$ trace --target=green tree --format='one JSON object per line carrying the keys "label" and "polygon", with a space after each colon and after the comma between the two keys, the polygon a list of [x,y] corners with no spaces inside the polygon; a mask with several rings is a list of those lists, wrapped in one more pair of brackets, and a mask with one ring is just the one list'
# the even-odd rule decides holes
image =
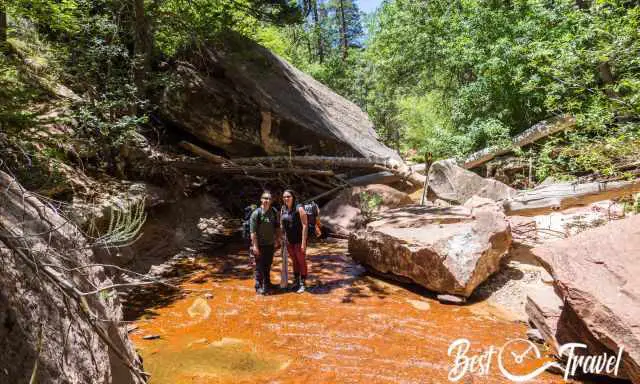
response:
{"label": "green tree", "polygon": [[4,53],[7,48],[7,37],[8,33],[7,16],[5,8],[3,2],[0,2],[0,53]]}
{"label": "green tree", "polygon": [[366,55],[372,66],[372,87],[367,102],[368,110],[382,134],[398,131],[402,141],[422,151],[433,150],[435,136],[450,147],[437,146],[442,156],[459,155],[501,142],[544,118],[555,115],[570,114],[577,117],[579,126],[578,135],[593,137],[622,128],[621,121],[637,121],[639,101],[638,31],[639,5],[622,1],[582,2],[579,8],[574,1],[518,1],[508,2],[469,0],[452,2],[446,1],[393,0],[384,3],[369,30]]}

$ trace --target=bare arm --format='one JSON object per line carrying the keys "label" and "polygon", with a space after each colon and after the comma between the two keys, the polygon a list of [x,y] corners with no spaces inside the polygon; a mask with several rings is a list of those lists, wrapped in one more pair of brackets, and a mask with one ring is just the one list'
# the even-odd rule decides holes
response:
{"label": "bare arm", "polygon": [[255,255],[259,257],[260,253],[258,245],[258,239],[256,231],[257,229],[257,221],[255,216],[252,212],[252,214],[250,218],[250,225],[251,249],[254,254]]}
{"label": "bare arm", "polygon": [[302,225],[302,250],[305,251],[306,249],[308,233],[308,218],[306,213],[303,207],[299,207],[298,210],[300,217]]}
{"label": "bare arm", "polygon": [[254,231],[251,235],[252,252],[256,255],[260,255],[260,252],[258,246],[257,235]]}
{"label": "bare arm", "polygon": [[320,214],[320,210],[321,209],[317,208],[317,213],[315,219],[316,222],[314,223],[315,227],[315,232],[318,237],[320,237],[322,233],[321,229]]}
{"label": "bare arm", "polygon": [[282,225],[282,221],[281,216],[278,212],[277,214],[276,223],[278,223],[277,228],[276,226],[275,243],[275,248],[279,248],[281,244],[281,239],[283,238]]}

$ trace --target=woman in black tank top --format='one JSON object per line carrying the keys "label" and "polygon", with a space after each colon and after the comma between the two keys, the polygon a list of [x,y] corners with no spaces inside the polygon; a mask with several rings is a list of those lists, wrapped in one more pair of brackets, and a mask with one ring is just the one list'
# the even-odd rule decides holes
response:
{"label": "woman in black tank top", "polygon": [[308,223],[307,216],[302,206],[297,203],[293,190],[285,190],[283,193],[283,203],[281,214],[281,227],[286,235],[286,243],[287,251],[293,261],[295,282],[294,289],[299,293],[305,292],[305,280],[307,275],[306,250],[308,231]]}

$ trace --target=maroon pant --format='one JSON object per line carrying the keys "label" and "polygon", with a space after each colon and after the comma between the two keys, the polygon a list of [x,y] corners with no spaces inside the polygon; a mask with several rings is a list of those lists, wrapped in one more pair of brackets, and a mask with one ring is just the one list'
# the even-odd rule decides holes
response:
{"label": "maroon pant", "polygon": [[303,277],[307,277],[307,266],[305,258],[305,254],[302,252],[301,243],[295,244],[291,244],[287,243],[287,251],[289,256],[293,261],[293,265],[294,273],[299,273]]}

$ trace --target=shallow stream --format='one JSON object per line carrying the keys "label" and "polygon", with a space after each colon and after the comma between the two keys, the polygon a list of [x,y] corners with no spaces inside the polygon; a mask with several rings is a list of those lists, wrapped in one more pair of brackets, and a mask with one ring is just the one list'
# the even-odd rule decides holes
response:
{"label": "shallow stream", "polygon": [[[427,292],[415,287],[398,285],[372,276],[348,257],[345,242],[314,245],[309,253],[310,267],[309,291],[303,294],[283,292],[264,297],[256,296],[253,286],[252,270],[246,251],[237,249],[214,255],[204,255],[184,265],[181,271],[183,292],[154,292],[138,305],[136,328],[130,335],[144,359],[144,369],[152,375],[151,384],[267,383],[447,383],[454,358],[446,354],[450,344],[459,337],[469,339],[471,346],[467,356],[480,355],[513,339],[525,337],[526,325],[509,320],[500,310],[482,302],[464,306],[442,305]],[[476,367],[476,373],[466,373],[458,383],[510,383],[498,369],[497,356],[493,355],[489,366]],[[531,372],[545,361],[528,359],[518,365],[513,356],[505,358],[505,365],[516,373]],[[563,383],[561,376],[543,373],[530,383]],[[274,283],[279,281],[280,259],[276,257],[272,274]],[[143,336],[160,336],[148,341]]]}

